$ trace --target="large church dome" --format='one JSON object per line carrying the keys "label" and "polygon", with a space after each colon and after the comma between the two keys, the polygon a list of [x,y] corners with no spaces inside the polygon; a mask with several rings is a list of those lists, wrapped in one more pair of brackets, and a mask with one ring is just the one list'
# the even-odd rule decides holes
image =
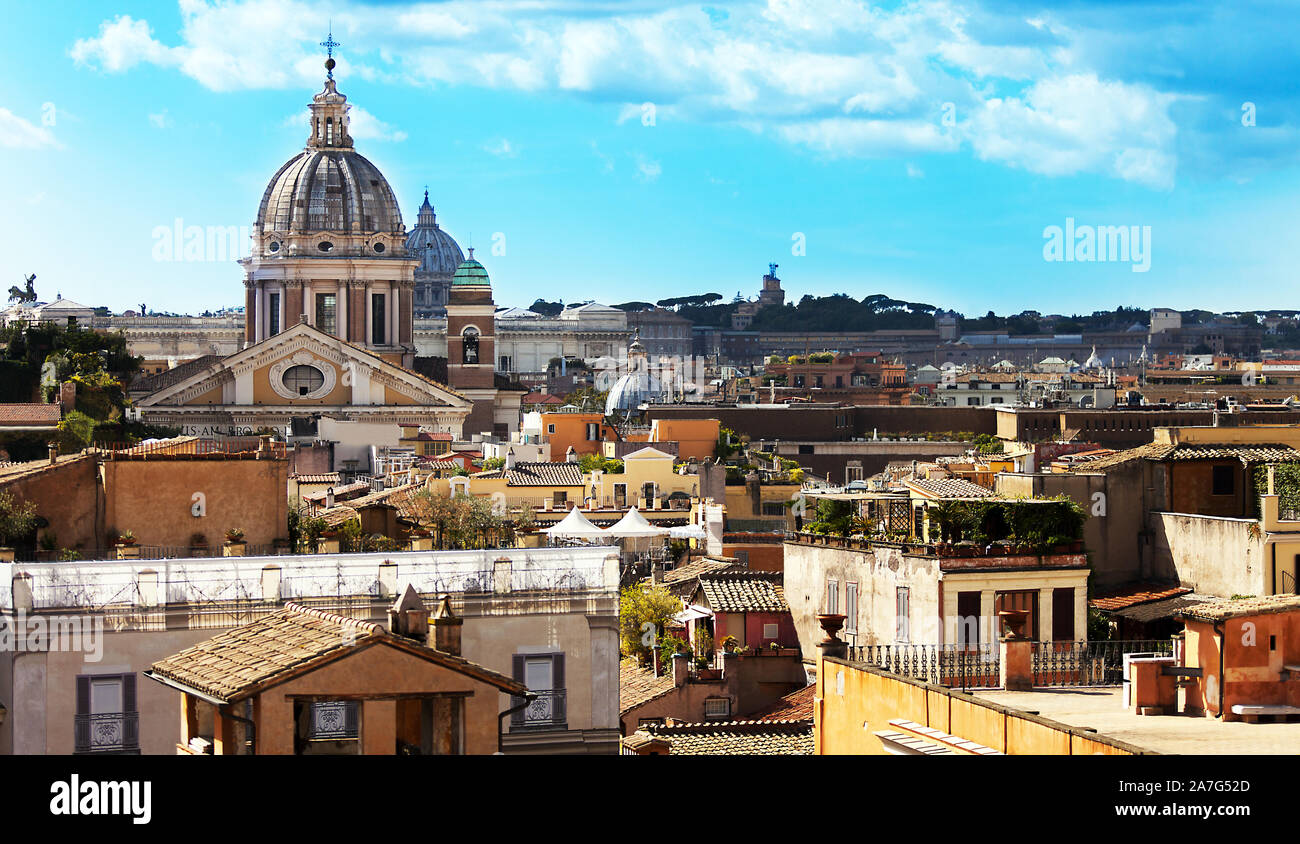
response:
{"label": "large church dome", "polygon": [[418,212],[416,226],[408,233],[406,242],[408,254],[421,259],[416,273],[427,273],[438,278],[450,279],[464,261],[462,250],[454,239],[437,224],[435,214],[426,189],[423,203]]}
{"label": "large church dome", "polygon": [[254,253],[259,257],[306,255],[406,257],[406,234],[395,193],[379,169],[353,148],[346,96],[338,92],[332,73],[310,105],[310,134],[305,149],[281,167],[270,180],[259,207],[254,232]]}

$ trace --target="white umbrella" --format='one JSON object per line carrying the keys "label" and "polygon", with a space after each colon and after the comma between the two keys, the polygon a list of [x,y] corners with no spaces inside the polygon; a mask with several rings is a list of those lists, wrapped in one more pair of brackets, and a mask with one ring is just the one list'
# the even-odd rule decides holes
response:
{"label": "white umbrella", "polygon": [[669,534],[669,529],[653,526],[642,516],[637,508],[633,507],[616,524],[605,530],[606,535],[618,538],[631,538],[663,536]]}
{"label": "white umbrella", "polygon": [[684,526],[678,526],[670,528],[669,532],[670,538],[677,539],[707,539],[709,534],[700,526],[696,524],[691,524]]}
{"label": "white umbrella", "polygon": [[553,526],[542,531],[552,537],[570,537],[588,539],[603,538],[609,536],[607,532],[591,523],[581,512],[578,508],[574,506],[562,520]]}

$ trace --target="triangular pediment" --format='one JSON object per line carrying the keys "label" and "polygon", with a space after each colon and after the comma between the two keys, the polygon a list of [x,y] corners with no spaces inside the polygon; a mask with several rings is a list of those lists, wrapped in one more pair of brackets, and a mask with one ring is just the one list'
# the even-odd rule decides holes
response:
{"label": "triangular pediment", "polygon": [[[365,349],[301,323],[278,334],[243,349],[156,391],[138,402],[139,407],[181,405],[215,395],[218,389],[230,394],[228,386],[243,378],[258,377],[256,404],[310,405],[320,407],[323,396],[347,395],[349,391],[338,389],[350,387],[357,382],[382,384],[385,396],[404,397],[407,404],[469,410],[473,405],[466,397],[448,387],[412,371],[396,365]],[[304,400],[283,384],[284,373],[298,364],[317,368],[323,377]],[[219,404],[244,404],[226,397]],[[345,399],[338,404],[353,404]]]}

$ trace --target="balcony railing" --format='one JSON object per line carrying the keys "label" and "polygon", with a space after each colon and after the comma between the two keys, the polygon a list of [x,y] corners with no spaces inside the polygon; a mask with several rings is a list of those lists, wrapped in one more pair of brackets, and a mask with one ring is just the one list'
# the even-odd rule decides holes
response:
{"label": "balcony railing", "polygon": [[566,690],[543,690],[534,692],[537,696],[526,708],[512,716],[512,729],[547,729],[562,728],[566,726],[567,720]]}
{"label": "balcony railing", "polygon": [[80,714],[75,716],[74,737],[74,752],[79,753],[92,753],[105,752],[126,753],[139,752],[139,717],[137,712],[122,713]]}
{"label": "balcony railing", "polygon": [[1033,685],[1038,686],[1114,686],[1122,684],[1124,655],[1139,654],[1171,656],[1173,652],[1171,639],[1157,640],[1128,640],[1072,642],[1034,643],[1032,658]]}
{"label": "balcony railing", "polygon": [[873,665],[896,674],[934,684],[957,688],[996,688],[1000,686],[1000,651],[998,645],[989,643],[961,645],[914,645],[906,644],[851,646],[849,650],[850,659]]}

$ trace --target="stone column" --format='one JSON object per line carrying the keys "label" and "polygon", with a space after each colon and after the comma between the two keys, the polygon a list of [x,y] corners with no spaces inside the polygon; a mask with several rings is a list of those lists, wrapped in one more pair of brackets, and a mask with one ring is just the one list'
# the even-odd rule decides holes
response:
{"label": "stone column", "polygon": [[366,291],[364,281],[356,280],[349,280],[348,289],[350,300],[348,311],[349,323],[346,335],[347,340],[357,344],[364,345],[365,339]]}
{"label": "stone column", "polygon": [[256,341],[256,335],[257,321],[260,315],[260,310],[257,306],[258,291],[250,280],[246,280],[245,339],[245,345],[251,344]]}
{"label": "stone column", "polygon": [[1040,588],[1038,602],[1039,606],[1038,641],[1049,643],[1053,641],[1054,608],[1053,603],[1053,588]]}
{"label": "stone column", "polygon": [[400,327],[399,340],[402,345],[413,345],[413,283],[403,282],[400,286]]}
{"label": "stone column", "polygon": [[995,643],[1000,635],[998,620],[995,614],[995,591],[991,589],[981,590],[980,607],[980,644]]}

